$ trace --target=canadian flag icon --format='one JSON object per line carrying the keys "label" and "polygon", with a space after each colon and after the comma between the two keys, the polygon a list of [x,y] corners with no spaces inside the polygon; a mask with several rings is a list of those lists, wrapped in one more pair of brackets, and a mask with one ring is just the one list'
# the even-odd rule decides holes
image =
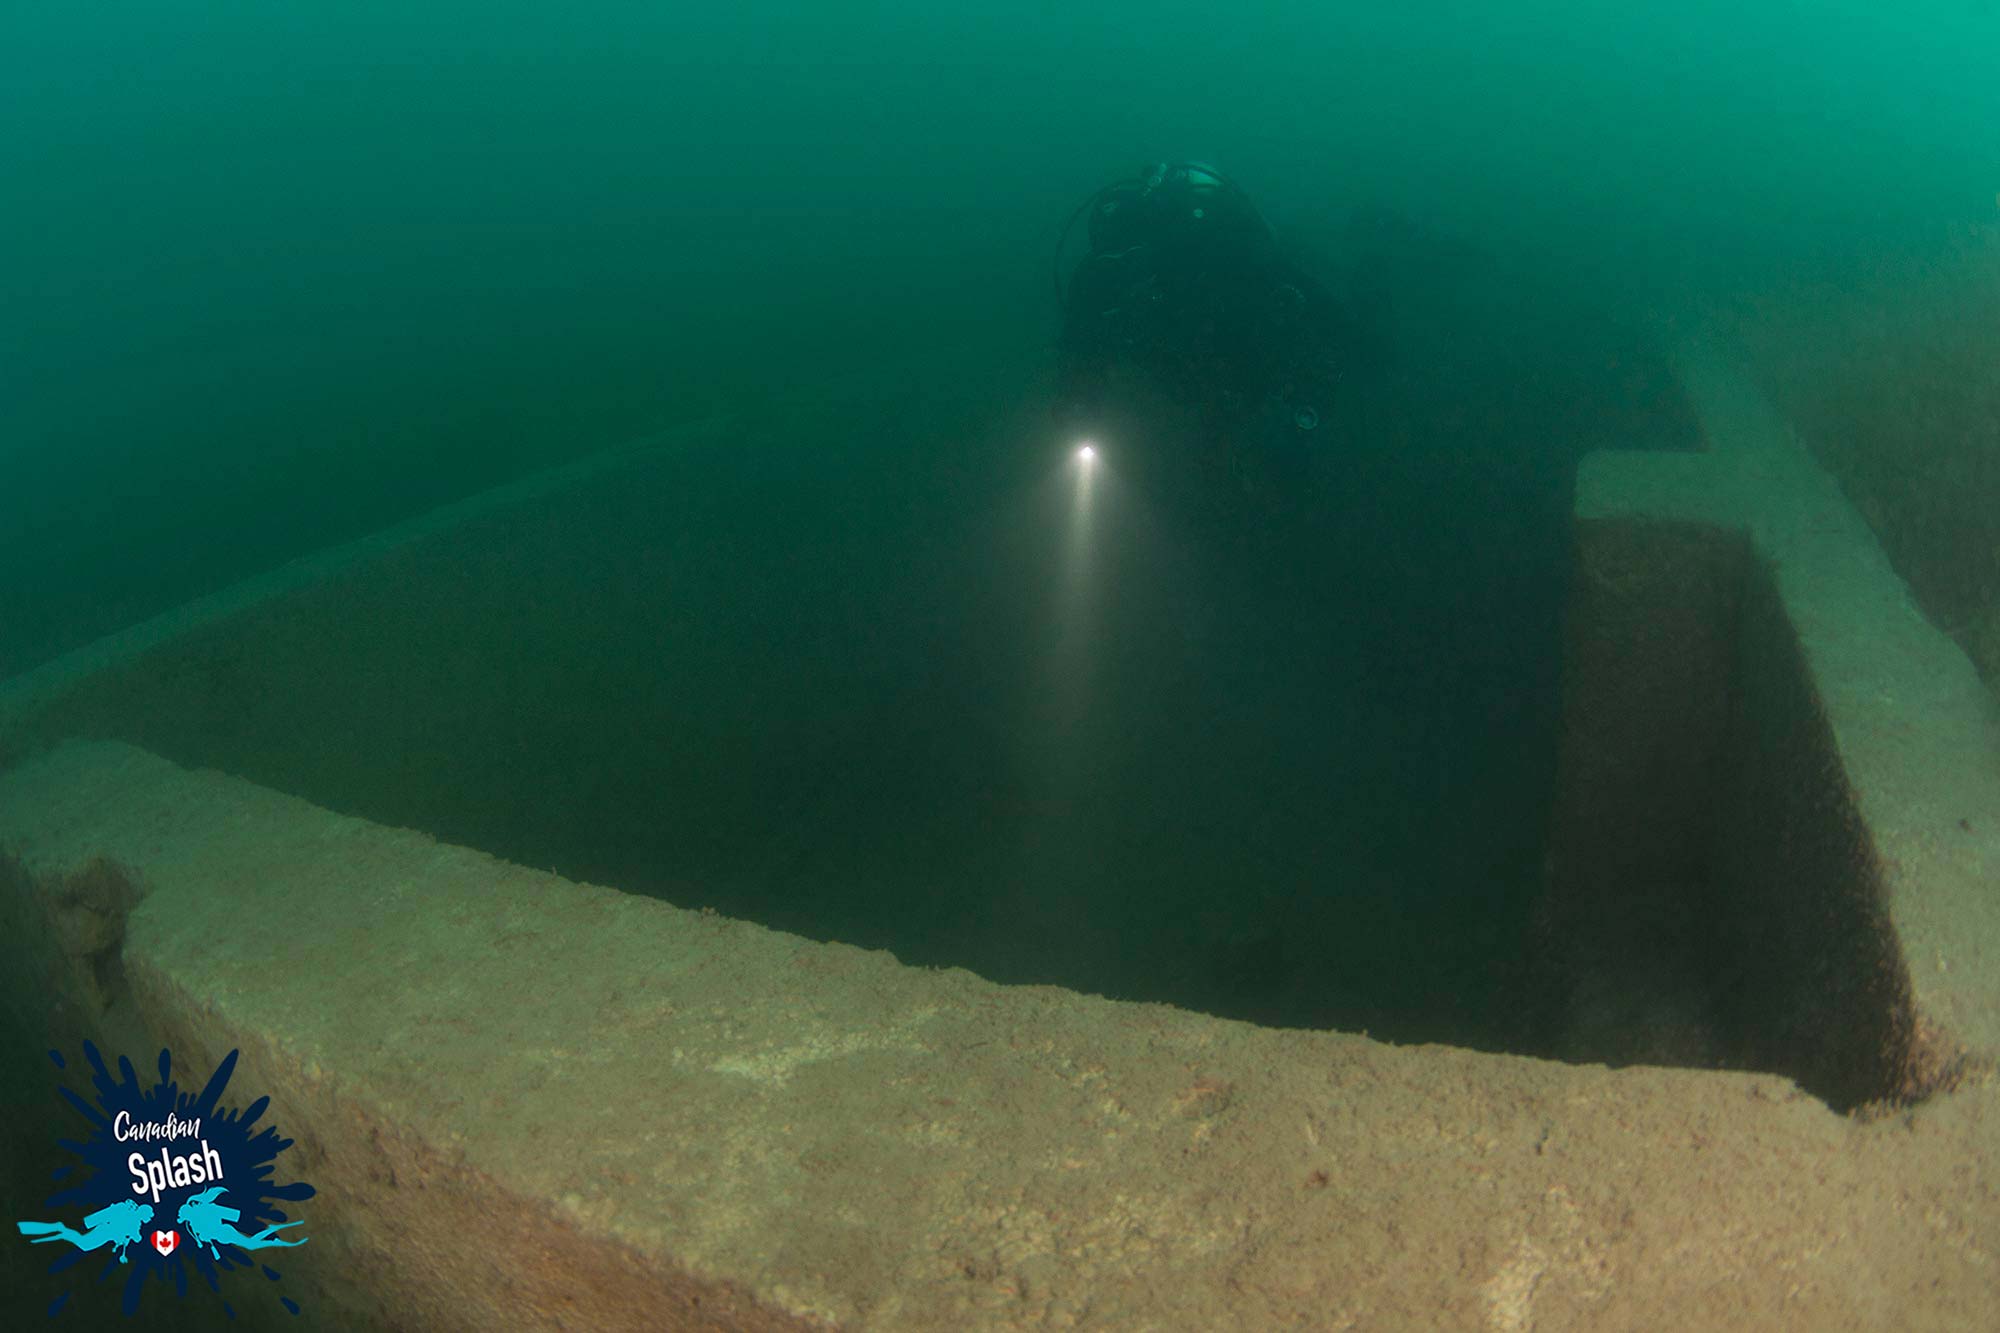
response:
{"label": "canadian flag icon", "polygon": [[162,1257],[171,1255],[177,1246],[177,1232],[173,1230],[154,1230],[152,1237],[152,1245]]}

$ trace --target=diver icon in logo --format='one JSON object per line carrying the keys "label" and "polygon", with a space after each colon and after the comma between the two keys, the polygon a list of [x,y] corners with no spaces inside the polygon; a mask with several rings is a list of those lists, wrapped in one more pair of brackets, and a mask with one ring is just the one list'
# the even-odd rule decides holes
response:
{"label": "diver icon in logo", "polygon": [[[128,1262],[127,1247],[141,1243],[145,1223],[151,1220],[154,1210],[153,1205],[125,1199],[93,1212],[83,1218],[84,1232],[78,1232],[64,1223],[27,1221],[17,1223],[18,1230],[33,1243],[47,1243],[66,1240],[85,1252],[108,1246],[115,1247],[119,1264]],[[155,1248],[160,1248],[156,1233]],[[170,1246],[162,1254],[170,1253]]]}
{"label": "diver icon in logo", "polygon": [[[287,1239],[274,1237],[277,1231],[303,1224],[303,1219],[268,1226],[254,1235],[245,1235],[233,1225],[241,1216],[240,1209],[219,1205],[214,1201],[224,1190],[219,1186],[205,1190],[183,1202],[178,1211],[178,1220],[188,1229],[196,1244],[208,1246],[213,1257],[219,1257],[218,1245],[232,1245],[245,1250],[304,1244],[308,1238]],[[170,1253],[172,1240],[162,1254]]]}

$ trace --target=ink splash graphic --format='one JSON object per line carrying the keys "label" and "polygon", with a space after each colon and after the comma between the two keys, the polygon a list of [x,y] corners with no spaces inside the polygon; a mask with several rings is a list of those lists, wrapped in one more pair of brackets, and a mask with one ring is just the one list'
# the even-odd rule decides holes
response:
{"label": "ink splash graphic", "polygon": [[[170,1052],[160,1051],[157,1082],[144,1089],[129,1061],[120,1056],[115,1080],[95,1045],[84,1043],[95,1101],[62,1086],[59,1093],[88,1124],[86,1134],[59,1143],[75,1160],[54,1170],[56,1188],[43,1205],[53,1215],[82,1221],[18,1221],[17,1230],[32,1243],[58,1245],[62,1251],[48,1270],[57,1277],[80,1267],[97,1283],[123,1271],[122,1310],[128,1317],[138,1312],[148,1284],[156,1278],[186,1298],[193,1276],[217,1298],[227,1319],[237,1312],[223,1295],[225,1275],[255,1268],[273,1285],[283,1274],[251,1257],[255,1250],[304,1245],[306,1236],[281,1234],[303,1225],[303,1219],[288,1219],[277,1205],[310,1199],[316,1192],[306,1183],[272,1184],[277,1156],[293,1144],[270,1125],[256,1129],[270,1102],[262,1097],[239,1112],[218,1107],[238,1059],[235,1050],[224,1058],[198,1094],[183,1094],[174,1079]],[[62,1315],[73,1291],[73,1283],[47,1307],[51,1319]],[[283,1309],[296,1316],[301,1307],[280,1294]],[[67,1067],[60,1051],[48,1052],[58,1071]]]}

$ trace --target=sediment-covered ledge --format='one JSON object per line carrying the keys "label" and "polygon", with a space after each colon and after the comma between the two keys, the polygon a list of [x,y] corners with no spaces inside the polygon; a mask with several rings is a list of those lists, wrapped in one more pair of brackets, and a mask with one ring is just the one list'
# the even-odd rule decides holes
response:
{"label": "sediment-covered ledge", "polygon": [[[1567,649],[1562,774],[1545,917],[1551,951],[1579,994],[1655,970],[1668,998],[1692,994],[1706,1048],[1667,1056],[1786,1072],[1839,1108],[1919,1100],[1989,1066],[2000,1042],[2000,719],[1966,655],[1922,617],[1857,512],[1718,348],[1696,343],[1683,350],[1681,373],[1712,446],[1698,455],[1599,453],[1586,460],[1577,482],[1577,562]],[[1579,1053],[1619,1058],[1610,1040]]]}
{"label": "sediment-covered ledge", "polygon": [[[264,1090],[317,1188],[314,1245],[290,1258],[310,1315],[330,1327],[1361,1327],[1584,1328],[1673,1321],[1694,1326],[1833,1327],[1887,1298],[1919,1325],[1992,1300],[1991,1133],[1984,1088],[1933,1104],[1901,1127],[1856,1125],[1778,1077],[1572,1066],[1442,1048],[1390,1048],[1358,1036],[1277,1031],[1043,988],[1011,988],[559,879],[107,742],[65,745],[0,778],[0,839],[17,859],[13,901],[31,912],[84,866],[114,866],[133,886],[116,976],[103,997],[196,1065],[241,1048],[240,1086]],[[1935,1223],[1908,1224],[1912,1196]]]}

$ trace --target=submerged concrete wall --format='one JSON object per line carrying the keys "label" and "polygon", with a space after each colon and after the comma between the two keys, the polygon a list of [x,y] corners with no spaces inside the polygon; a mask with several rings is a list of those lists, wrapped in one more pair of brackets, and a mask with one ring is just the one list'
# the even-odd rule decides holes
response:
{"label": "submerged concrete wall", "polygon": [[[799,444],[763,422],[754,436],[700,428],[467,503],[431,521],[330,556],[131,638],[123,647],[0,692],[0,760],[70,736],[124,740],[189,767],[215,767],[347,812],[410,827],[536,866],[832,937],[883,942],[885,919],[921,921],[980,939],[997,935],[969,905],[991,895],[939,891],[986,819],[979,799],[1005,783],[1019,810],[1026,714],[1040,683],[1020,661],[1037,649],[1026,590],[1040,587],[992,552],[991,489],[919,481],[859,447],[791,459]],[[818,882],[843,877],[872,883],[868,896],[824,891]],[[1038,546],[1044,529],[1018,524]]]}
{"label": "submerged concrete wall", "polygon": [[1578,560],[1566,668],[1562,782],[1543,922],[1551,963],[1570,1002],[1574,1054],[1615,1060],[1664,1055],[1786,1072],[1837,1106],[1926,1096],[2000,1048],[1991,1001],[2000,925],[1993,838],[2000,792],[2000,726],[1968,660],[1922,619],[1857,514],[1714,349],[1695,346],[1683,353],[1683,374],[1713,445],[1704,455],[1598,455],[1586,463],[1578,485]]}
{"label": "submerged concrete wall", "polygon": [[18,853],[30,902],[94,856],[126,868],[141,897],[125,922],[121,985],[133,1011],[193,1069],[240,1048],[239,1087],[272,1095],[272,1117],[299,1142],[285,1164],[314,1182],[312,1245],[284,1259],[311,1326],[349,1328],[1375,1328],[1828,1327],[1971,1324],[1996,1306],[1992,1089],[1942,1099],[1907,1122],[1859,1128],[1776,1077],[1578,1066],[1257,1027],[1042,988],[1010,988],[579,884],[324,811],[223,774],[186,772],[126,746],[68,745],[0,779],[0,833]]}
{"label": "submerged concrete wall", "polygon": [[[1227,1328],[1983,1327],[2000,1301],[2000,1094],[1983,1063],[2000,1045],[2000,734],[1968,665],[1915,615],[1841,497],[1735,391],[1725,368],[1694,359],[1687,372],[1718,448],[1705,457],[1595,457],[1581,477],[1569,791],[1556,840],[1551,945],[1572,981],[1612,970],[1663,940],[1699,965],[1685,995],[1663,982],[1654,1031],[1735,1032],[1747,1045],[1693,1056],[1769,1059],[1836,1101],[1958,1087],[1889,1119],[1844,1118],[1779,1075],[1569,1064],[1253,1026],[1038,987],[1008,987],[591,886],[324,809],[226,773],[191,771],[117,740],[56,742],[57,701],[109,690],[100,664],[16,707],[0,797],[8,1013],[30,1041],[168,1042],[189,1068],[243,1051],[238,1079],[299,1142],[284,1164],[315,1183],[312,1244],[285,1258],[308,1325],[330,1328]],[[154,643],[125,655],[136,689]],[[1731,980],[1716,958],[1763,967]],[[1734,1027],[1717,1013],[1756,1000]]]}

